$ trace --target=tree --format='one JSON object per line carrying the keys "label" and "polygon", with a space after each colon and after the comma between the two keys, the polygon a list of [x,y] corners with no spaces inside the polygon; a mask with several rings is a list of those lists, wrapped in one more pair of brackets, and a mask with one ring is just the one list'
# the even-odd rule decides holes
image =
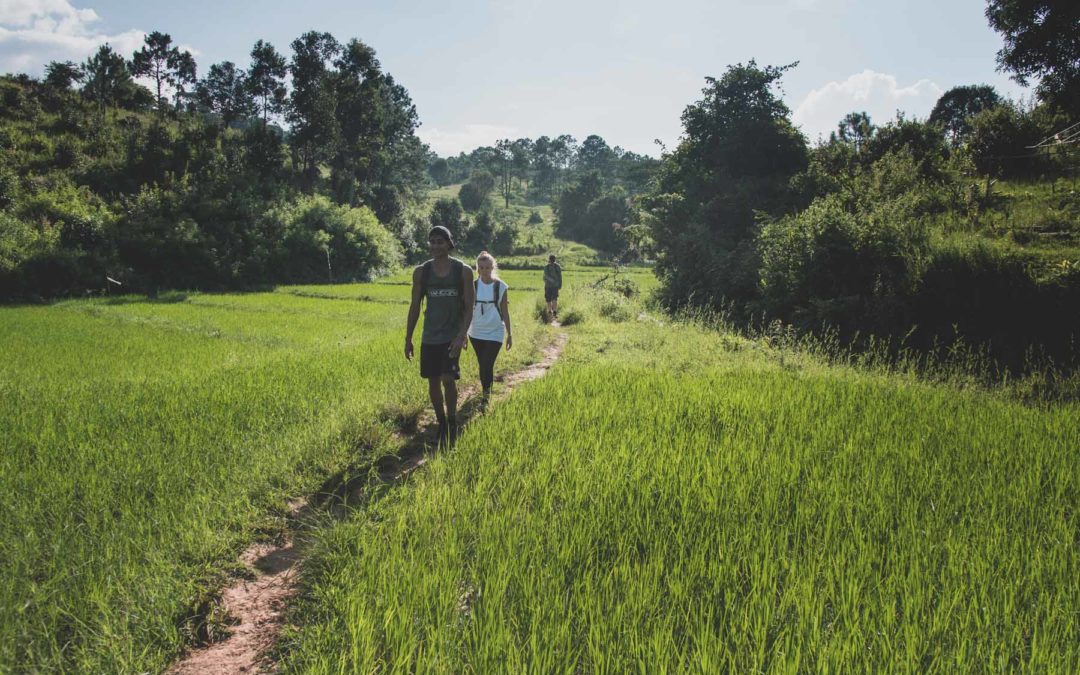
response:
{"label": "tree", "polygon": [[1001,99],[993,87],[984,84],[953,87],[939,98],[930,114],[929,122],[940,125],[945,133],[951,145],[955,147],[963,143],[971,132],[970,118],[981,111],[991,108],[1001,103]]}
{"label": "tree", "polygon": [[977,170],[983,174],[996,177],[1015,177],[1030,173],[1034,165],[1030,150],[1025,147],[1038,141],[1039,132],[1029,117],[1013,103],[1007,102],[978,113],[972,119],[968,151]]}
{"label": "tree", "polygon": [[513,186],[513,142],[508,139],[497,140],[496,147],[499,160],[498,168],[499,186],[500,194],[504,199],[505,206],[508,208]]}
{"label": "tree", "polygon": [[783,74],[796,65],[761,68],[752,62],[730,66],[721,79],[707,78],[702,99],[688,106],[682,116],[684,132],[678,148],[664,158],[654,190],[644,199],[658,251],[657,270],[662,280],[664,299],[670,304],[696,303],[717,305],[732,301],[751,302],[758,294],[758,267],[754,240],[761,217],[784,213],[793,197],[789,189],[790,178],[807,166],[808,156],[805,139],[790,123],[790,110],[773,91]]}
{"label": "tree", "polygon": [[84,71],[78,65],[70,61],[59,62],[53,61],[46,66],[46,76],[44,82],[46,86],[57,91],[68,91],[76,83],[82,82],[85,76]]}
{"label": "tree", "polygon": [[264,125],[268,122],[269,116],[279,114],[283,111],[287,93],[283,80],[288,72],[285,58],[278,53],[272,44],[259,40],[254,46],[251,53],[251,62],[246,81],[252,95],[259,100],[258,106]]}
{"label": "tree", "polygon": [[437,186],[444,186],[450,183],[450,167],[448,162],[445,158],[435,157],[428,165],[428,173]]}
{"label": "tree", "polygon": [[164,112],[163,99],[163,87],[168,86],[175,90],[178,101],[186,90],[185,85],[193,85],[196,80],[196,64],[189,51],[182,52],[172,44],[171,35],[155,31],[144,37],[144,46],[134,54],[130,66],[131,73],[137,77],[149,77],[155,82],[157,107],[160,112]]}
{"label": "tree", "polygon": [[473,171],[469,179],[460,189],[458,198],[462,205],[467,211],[474,212],[480,210],[486,203],[488,197],[495,186],[495,179],[487,169],[478,169]]}
{"label": "tree", "polygon": [[449,198],[440,198],[433,206],[429,216],[429,227],[443,226],[449,229],[457,241],[465,241],[469,235],[469,221],[457,199]]}
{"label": "tree", "polygon": [[228,127],[232,122],[252,115],[255,111],[255,103],[244,72],[237,69],[233,63],[228,61],[212,65],[206,77],[197,84],[196,91],[197,102],[204,108],[220,115],[224,126]]}
{"label": "tree", "polygon": [[1072,0],[989,0],[985,14],[991,27],[1003,36],[1006,45],[997,53],[998,69],[1011,72],[1018,83],[1026,86],[1031,78],[1039,79],[1037,91],[1041,98],[1060,105],[1072,114],[1080,113],[1080,4]]}
{"label": "tree", "polygon": [[292,126],[292,142],[294,162],[303,173],[306,191],[313,192],[317,177],[319,165],[331,158],[339,131],[335,114],[336,102],[332,84],[330,80],[328,64],[342,49],[334,37],[328,33],[311,31],[294,40],[291,46],[294,52],[290,67],[293,87],[286,116]]}
{"label": "tree", "polygon": [[116,105],[125,90],[133,84],[125,59],[112,49],[106,42],[84,63],[85,83],[82,91],[85,96],[98,104],[103,117],[108,107]]}
{"label": "tree", "polygon": [[614,159],[614,152],[603,138],[597,135],[589,135],[582,143],[577,154],[577,168],[583,172],[597,171],[603,179],[608,179],[611,173],[611,165]]}
{"label": "tree", "polygon": [[860,152],[875,134],[875,129],[867,112],[863,111],[849,113],[838,123],[837,136],[840,141],[852,145],[856,153]]}

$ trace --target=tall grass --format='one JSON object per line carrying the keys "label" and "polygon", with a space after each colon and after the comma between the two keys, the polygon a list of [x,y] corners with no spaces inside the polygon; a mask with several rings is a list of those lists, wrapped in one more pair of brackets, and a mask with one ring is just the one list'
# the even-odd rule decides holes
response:
{"label": "tall grass", "polygon": [[1080,665],[1080,557],[1076,541],[1080,480],[1078,405],[1029,408],[994,394],[925,383],[904,374],[882,375],[801,358],[782,362],[765,346],[693,327],[644,321],[607,322],[594,316],[573,329],[568,355],[546,379],[525,386],[466,432],[456,449],[405,488],[320,535],[307,575],[306,601],[296,620],[306,624],[291,647],[287,667],[303,672],[729,672],[1025,670],[1074,673]]}
{"label": "tall grass", "polygon": [[[408,286],[367,284],[352,286],[284,288],[275,293],[242,295],[174,294],[155,301],[132,297],[0,310],[0,487],[8,504],[0,512],[0,556],[6,570],[0,582],[0,671],[139,672],[161,669],[186,643],[208,630],[202,615],[238,551],[256,536],[272,536],[286,499],[314,489],[331,473],[384,447],[395,418],[426,406],[426,388],[402,353]],[[500,368],[515,368],[532,358],[545,329],[521,314],[515,325],[516,348],[500,359]],[[475,358],[463,358],[464,381],[476,382]]]}

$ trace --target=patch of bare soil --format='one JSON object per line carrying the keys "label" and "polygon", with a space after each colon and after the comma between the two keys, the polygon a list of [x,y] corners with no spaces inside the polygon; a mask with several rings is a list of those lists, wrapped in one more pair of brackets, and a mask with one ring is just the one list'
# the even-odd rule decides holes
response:
{"label": "patch of bare soil", "polygon": [[[168,669],[169,675],[218,675],[274,671],[274,665],[268,656],[284,624],[284,611],[289,598],[296,592],[297,564],[302,558],[289,535],[281,545],[266,543],[255,543],[241,555],[241,561],[253,578],[239,581],[222,591],[222,605],[234,622],[230,635],[221,641],[192,651]],[[327,504],[331,513],[342,513],[349,502],[362,497],[372,486],[373,481],[384,484],[400,482],[427,461],[432,447],[433,415],[429,412],[420,420],[418,431],[410,436],[401,436],[402,448],[396,456],[384,457],[376,461],[371,472],[354,472],[352,477],[326,487],[310,504],[304,499],[290,504],[290,521],[297,525],[305,519],[304,514],[317,505]],[[542,377],[557,361],[567,341],[567,335],[559,331],[555,340],[544,349],[540,360],[524,369],[500,378],[505,387],[503,396],[519,384]],[[479,387],[474,385],[460,390],[458,399],[464,402],[459,412],[463,427],[479,409]]]}

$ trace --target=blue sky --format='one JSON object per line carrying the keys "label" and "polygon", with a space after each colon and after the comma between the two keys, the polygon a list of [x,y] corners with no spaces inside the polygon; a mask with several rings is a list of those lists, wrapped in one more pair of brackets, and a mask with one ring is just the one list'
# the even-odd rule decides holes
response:
{"label": "blue sky", "polygon": [[1030,95],[995,69],[995,54],[1002,42],[983,17],[986,0],[761,0],[754,2],[685,0],[594,2],[588,0],[450,1],[335,1],[277,2],[191,0],[172,3],[121,0],[0,0],[0,72],[40,73],[48,60],[82,60],[104,40],[129,56],[147,31],[162,30],[195,54],[202,74],[211,64],[228,59],[246,67],[253,42],[264,38],[288,56],[290,42],[307,30],[328,31],[343,42],[356,36],[375,49],[385,69],[410,91],[423,124],[417,133],[439,154],[455,154],[508,137],[572,134],[580,140],[592,133],[632,151],[657,155],[656,138],[673,147],[681,132],[680,113],[699,97],[706,76],[721,77],[727,65],[754,59],[764,66],[801,62],[782,81],[784,96],[796,121],[811,140],[829,132],[846,112],[865,109],[876,123],[886,122],[899,110],[924,119],[939,95],[952,86],[985,83],[1014,98]]}

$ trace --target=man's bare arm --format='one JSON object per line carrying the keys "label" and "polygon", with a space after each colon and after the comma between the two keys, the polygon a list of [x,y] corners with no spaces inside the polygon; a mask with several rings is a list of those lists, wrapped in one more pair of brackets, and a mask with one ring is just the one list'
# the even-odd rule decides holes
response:
{"label": "man's bare arm", "polygon": [[422,298],[422,290],[421,286],[422,274],[422,267],[418,267],[414,269],[412,281],[411,300],[407,321],[407,328],[405,342],[405,356],[407,360],[411,360],[413,353],[413,335],[419,318]]}
{"label": "man's bare arm", "polygon": [[473,284],[473,271],[468,265],[464,265],[462,272],[463,278],[464,302],[464,310],[462,318],[462,325],[458,336],[455,342],[458,348],[463,348],[467,343],[468,330],[471,325],[475,299],[475,290]]}

